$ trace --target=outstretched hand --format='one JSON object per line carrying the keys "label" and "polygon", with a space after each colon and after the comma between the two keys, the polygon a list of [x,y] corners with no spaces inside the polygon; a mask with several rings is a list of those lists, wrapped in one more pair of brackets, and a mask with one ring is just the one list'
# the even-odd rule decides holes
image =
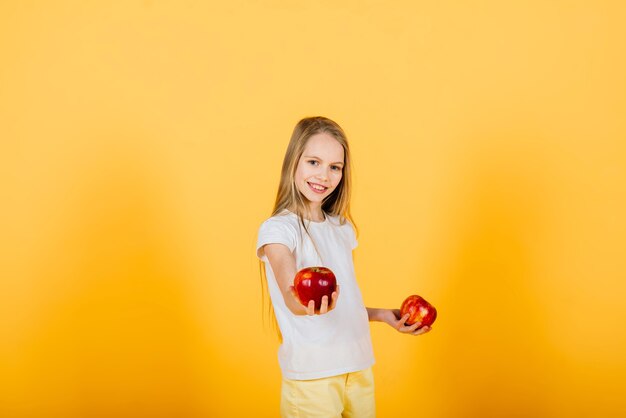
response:
{"label": "outstretched hand", "polygon": [[[306,307],[306,315],[312,316],[318,314],[324,314],[329,312],[335,308],[336,304],[339,294],[339,285],[337,285],[336,289],[331,295],[331,300],[329,305],[328,295],[323,296],[322,299],[320,309],[318,310],[315,309],[315,301],[311,299]],[[297,300],[299,300],[296,293],[294,286],[290,286],[289,290],[293,297]]]}
{"label": "outstretched hand", "polygon": [[430,331],[432,327],[426,326],[420,328],[421,322],[417,322],[412,325],[405,325],[409,317],[409,313],[402,316],[399,309],[387,309],[382,312],[381,320],[397,330],[397,331],[401,333],[410,334],[415,336],[424,334]]}

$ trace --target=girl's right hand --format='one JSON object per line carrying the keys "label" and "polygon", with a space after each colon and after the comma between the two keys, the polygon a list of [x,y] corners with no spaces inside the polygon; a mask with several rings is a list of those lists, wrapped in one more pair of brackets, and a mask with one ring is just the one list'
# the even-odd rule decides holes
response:
{"label": "girl's right hand", "polygon": [[[315,309],[315,304],[314,300],[310,300],[307,306],[305,307],[306,311],[306,315],[312,316],[318,314],[318,315],[327,313],[334,309],[339,295],[339,285],[337,285],[336,289],[331,295],[331,300],[329,306],[328,296],[323,296],[321,304],[319,311]],[[294,286],[290,286],[289,290],[295,300],[299,302],[299,300],[296,294]]]}
{"label": "girl's right hand", "polygon": [[324,314],[334,309],[339,295],[339,285],[336,290],[331,296],[330,302],[327,297],[318,311],[316,311],[311,300],[307,306],[303,306],[299,301],[295,294],[295,290],[293,286],[293,281],[297,272],[295,257],[291,251],[285,244],[267,244],[263,248],[273,270],[286,306],[294,315],[307,315]]}

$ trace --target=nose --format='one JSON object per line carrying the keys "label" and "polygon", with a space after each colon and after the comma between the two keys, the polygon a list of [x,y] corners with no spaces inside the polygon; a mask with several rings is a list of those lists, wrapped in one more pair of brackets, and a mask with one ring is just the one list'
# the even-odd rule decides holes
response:
{"label": "nose", "polygon": [[325,167],[327,168],[321,168],[317,175],[317,176],[320,180],[327,181],[330,177],[330,172],[331,168],[329,167]]}

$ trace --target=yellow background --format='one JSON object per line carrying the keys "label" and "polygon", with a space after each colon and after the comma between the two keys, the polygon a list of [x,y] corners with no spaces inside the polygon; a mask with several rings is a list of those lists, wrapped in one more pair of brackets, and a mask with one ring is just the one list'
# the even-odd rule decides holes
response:
{"label": "yellow background", "polygon": [[321,114],[337,120],[348,133],[355,161],[353,211],[361,233],[354,263],[367,306],[396,308],[408,294],[419,293],[438,307],[439,317],[432,333],[418,338],[400,335],[384,324],[372,323],[379,417],[624,417],[626,248],[626,7],[619,1],[223,1],[117,1],[111,2],[7,1],[0,2],[0,417],[277,417],[280,379],[276,357],[277,341],[262,319],[261,289],[254,249],[258,225],[270,214],[284,152],[293,126],[301,117]]}

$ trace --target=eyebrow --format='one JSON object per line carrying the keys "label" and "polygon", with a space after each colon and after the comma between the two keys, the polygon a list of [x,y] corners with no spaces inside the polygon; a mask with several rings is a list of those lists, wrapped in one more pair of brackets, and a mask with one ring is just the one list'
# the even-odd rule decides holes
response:
{"label": "eyebrow", "polygon": [[[318,160],[322,161],[321,160],[319,157],[314,156],[304,156],[304,158],[310,158]],[[330,164],[334,164],[337,165],[342,165],[343,167],[344,163],[342,162],[334,162]]]}

